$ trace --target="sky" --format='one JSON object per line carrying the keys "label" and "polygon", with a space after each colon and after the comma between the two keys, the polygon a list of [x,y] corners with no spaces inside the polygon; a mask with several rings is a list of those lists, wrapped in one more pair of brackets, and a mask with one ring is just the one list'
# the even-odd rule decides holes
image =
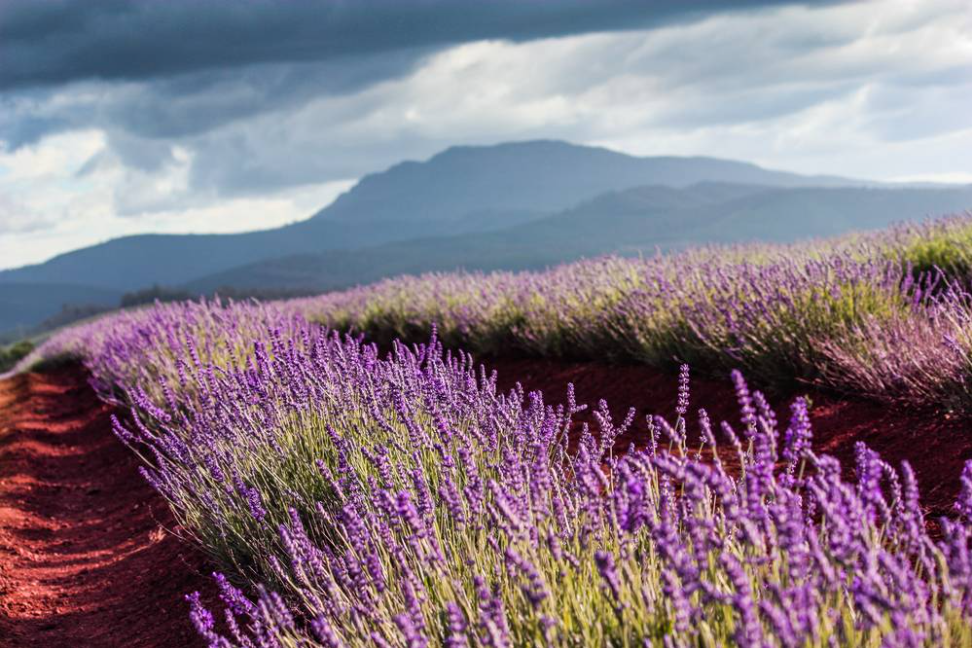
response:
{"label": "sky", "polygon": [[405,159],[425,159],[448,146],[546,138],[596,145],[638,155],[702,155],[746,160],[777,169],[872,179],[972,182],[972,3],[967,0],[891,0],[797,3],[769,1],[494,0],[472,4],[463,0],[209,0],[1,0],[0,5],[0,268],[20,266],[118,236],[146,232],[230,232],[279,226],[312,215],[363,176]]}

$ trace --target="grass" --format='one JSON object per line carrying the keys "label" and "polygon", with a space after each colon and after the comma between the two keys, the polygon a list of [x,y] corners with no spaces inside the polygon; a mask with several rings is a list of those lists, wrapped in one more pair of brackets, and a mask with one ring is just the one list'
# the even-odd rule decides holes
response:
{"label": "grass", "polygon": [[31,353],[35,348],[33,342],[22,340],[6,347],[0,348],[0,373],[6,372],[14,368],[20,361]]}

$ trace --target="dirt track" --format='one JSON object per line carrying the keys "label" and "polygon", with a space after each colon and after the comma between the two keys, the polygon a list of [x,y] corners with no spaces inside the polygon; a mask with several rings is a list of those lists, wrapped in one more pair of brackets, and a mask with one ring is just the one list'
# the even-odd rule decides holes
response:
{"label": "dirt track", "polygon": [[0,647],[17,648],[28,646],[83,648],[110,647],[202,646],[189,624],[184,594],[209,587],[204,561],[198,554],[165,530],[175,526],[166,504],[137,473],[137,458],[110,433],[109,410],[98,402],[79,367],[43,374],[27,374],[0,381]]}

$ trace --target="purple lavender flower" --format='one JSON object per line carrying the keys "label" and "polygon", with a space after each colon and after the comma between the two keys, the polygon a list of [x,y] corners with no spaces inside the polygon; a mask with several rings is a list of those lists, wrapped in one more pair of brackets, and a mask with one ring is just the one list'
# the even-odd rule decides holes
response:
{"label": "purple lavender flower", "polygon": [[741,372],[737,370],[731,371],[731,378],[734,385],[737,399],[740,407],[741,415],[741,420],[747,437],[751,436],[755,433],[756,419],[756,411],[753,405],[752,398],[747,384]]}
{"label": "purple lavender flower", "polygon": [[[806,645],[835,628],[876,643],[933,644],[961,634],[972,607],[972,461],[964,470],[956,517],[939,522],[940,537],[925,528],[915,475],[906,464],[899,473],[864,446],[857,450],[857,480],[847,482],[837,460],[812,453],[807,400],[797,398],[777,456],[777,422],[768,402],[733,373],[746,439],[741,443],[727,422],[722,425],[740,460],[731,467],[686,451],[689,371],[681,368],[676,425],[651,418],[648,450],[618,444],[634,417],[615,423],[606,402],[599,402],[591,426],[570,419],[580,408],[571,389],[563,406],[520,388],[502,394],[495,378],[462,353],[445,353],[438,338],[415,347],[395,342],[389,355],[355,337],[332,334],[310,324],[285,305],[205,305],[159,306],[144,314],[123,314],[90,343],[97,389],[134,407],[129,430],[113,420],[118,438],[144,450],[152,465],[142,470],[228,571],[217,579],[226,621],[218,623],[195,596],[189,599],[192,623],[213,646],[342,645],[511,645],[534,642],[560,643],[576,627],[603,643],[628,643],[646,628],[667,628],[669,645],[695,643],[702,618],[740,645]],[[666,343],[712,362],[759,368],[768,359],[754,322],[798,312],[807,302],[826,310],[833,294],[849,300],[877,285],[878,271],[831,260],[814,266],[767,263],[730,270],[716,262],[704,273],[719,303],[677,301],[697,276],[651,275],[639,289],[692,321],[697,347],[677,338]],[[628,327],[652,321],[644,305],[621,298],[637,317],[612,319],[610,326]],[[712,423],[703,409],[698,418],[703,445],[715,446]],[[587,333],[559,328],[560,344],[584,344]],[[478,301],[465,299],[463,323],[475,330]],[[928,284],[916,279],[907,300],[922,290],[916,308],[926,308]],[[658,432],[669,435],[677,449],[658,448]],[[458,335],[450,322],[439,328],[444,340]],[[615,608],[611,618],[591,617],[606,604]],[[523,334],[540,344],[545,332],[535,329]],[[732,630],[724,622],[731,605]]]}
{"label": "purple lavender flower", "polygon": [[972,525],[972,460],[967,460],[964,465],[961,477],[961,491],[954,507],[956,511],[960,514],[967,524]]}
{"label": "purple lavender flower", "polygon": [[445,648],[466,648],[469,644],[467,636],[467,632],[468,624],[465,616],[460,607],[454,602],[450,602],[446,604],[446,614],[449,633],[445,640],[444,644]]}
{"label": "purple lavender flower", "polygon": [[799,461],[811,447],[812,431],[809,417],[807,399],[799,396],[791,405],[791,420],[784,437],[782,456],[787,463],[787,472],[792,475]]}
{"label": "purple lavender flower", "polygon": [[688,410],[689,404],[689,365],[683,363],[680,368],[678,384],[678,402],[676,411],[679,418],[684,418]]}
{"label": "purple lavender flower", "polygon": [[393,620],[395,624],[400,630],[408,648],[425,648],[428,644],[428,640],[415,626],[411,615],[404,613],[394,615]]}
{"label": "purple lavender flower", "polygon": [[602,550],[598,550],[595,554],[595,562],[599,573],[604,583],[611,593],[616,602],[621,602],[620,580],[616,571],[613,557],[609,552]]}

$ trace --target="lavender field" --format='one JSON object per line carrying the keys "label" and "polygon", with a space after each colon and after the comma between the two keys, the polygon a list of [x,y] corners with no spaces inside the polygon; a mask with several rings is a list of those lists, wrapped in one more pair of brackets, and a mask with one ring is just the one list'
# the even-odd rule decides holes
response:
{"label": "lavender field", "polygon": [[393,279],[361,288],[297,303],[308,318],[333,328],[361,332],[383,344],[395,339],[424,341],[434,325],[443,341],[481,355],[527,354],[532,356],[633,362],[675,369],[680,362],[722,376],[734,368],[769,384],[803,381],[891,402],[963,408],[968,406],[967,370],[972,341],[969,337],[972,217],[960,216],[868,234],[788,246],[748,246],[696,249],[679,255],[636,259],[611,257],[570,264],[539,273],[443,274]]}
{"label": "lavender field", "polygon": [[245,0],[0,0],[0,648],[972,648],[972,2],[968,0]]}
{"label": "lavender field", "polygon": [[[957,218],[803,245],[699,249],[671,257],[594,259],[537,273],[453,274],[406,277],[315,298],[270,303],[190,302],[125,312],[59,333],[21,364],[83,361],[101,398],[125,409],[114,421],[115,434],[143,459],[143,475],[168,501],[177,519],[215,564],[222,604],[213,609],[189,595],[192,623],[211,646],[899,646],[972,644],[972,461],[963,472],[953,513],[941,520],[925,519],[917,480],[908,462],[891,466],[860,442],[851,471],[815,448],[807,398],[796,397],[781,421],[763,393],[792,393],[791,385],[809,385],[941,416],[965,416],[969,409],[972,219]],[[502,392],[478,358],[508,354],[638,363],[671,369],[676,417],[648,417],[649,434],[624,444],[637,413],[614,418],[605,402],[578,404],[570,384],[557,393]],[[705,393],[690,393],[690,368],[734,384],[739,415],[731,421],[710,420]],[[576,422],[585,409],[596,425]]]}

